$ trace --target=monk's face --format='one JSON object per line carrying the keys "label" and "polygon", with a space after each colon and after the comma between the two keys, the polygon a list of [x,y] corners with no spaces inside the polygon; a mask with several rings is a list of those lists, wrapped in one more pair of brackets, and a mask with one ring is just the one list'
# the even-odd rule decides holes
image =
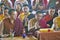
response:
{"label": "monk's face", "polygon": [[25,13],[29,12],[29,7],[27,6],[24,7],[24,12],[27,12]]}
{"label": "monk's face", "polygon": [[49,15],[52,15],[53,16],[55,12],[55,9],[50,9],[50,11]]}
{"label": "monk's face", "polygon": [[17,17],[17,12],[15,11],[13,11],[11,15],[12,19],[14,19],[14,21]]}
{"label": "monk's face", "polygon": [[4,9],[4,13],[8,13],[9,10],[7,8],[5,11]]}
{"label": "monk's face", "polygon": [[37,14],[37,18],[38,20],[42,19],[43,15],[44,14]]}
{"label": "monk's face", "polygon": [[32,6],[32,9],[35,10],[36,8],[36,6]]}
{"label": "monk's face", "polygon": [[21,10],[21,7],[19,3],[17,6],[16,4],[16,10],[19,11]]}

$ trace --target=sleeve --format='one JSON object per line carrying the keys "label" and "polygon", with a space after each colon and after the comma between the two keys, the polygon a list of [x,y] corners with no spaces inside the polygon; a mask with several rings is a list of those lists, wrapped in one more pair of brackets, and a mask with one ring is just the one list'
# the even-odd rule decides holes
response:
{"label": "sleeve", "polygon": [[28,21],[28,32],[30,29],[30,25],[31,27],[30,22],[30,21]]}
{"label": "sleeve", "polygon": [[3,34],[4,27],[4,23],[2,22],[0,22],[0,34]]}
{"label": "sleeve", "polygon": [[53,19],[53,24],[51,28],[54,29],[55,29],[57,25],[56,24],[56,18]]}

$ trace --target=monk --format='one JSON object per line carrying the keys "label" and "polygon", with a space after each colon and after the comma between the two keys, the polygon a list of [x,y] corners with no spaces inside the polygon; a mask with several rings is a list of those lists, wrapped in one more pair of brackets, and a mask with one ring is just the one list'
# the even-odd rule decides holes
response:
{"label": "monk", "polygon": [[17,36],[21,36],[23,33],[23,28],[24,30],[23,23],[18,19],[17,14],[17,13],[14,9],[10,9],[9,12],[10,17],[9,18],[5,18],[3,21],[3,27],[2,25],[3,29],[3,34],[10,34],[11,30],[12,30],[13,33],[14,31],[14,35]]}

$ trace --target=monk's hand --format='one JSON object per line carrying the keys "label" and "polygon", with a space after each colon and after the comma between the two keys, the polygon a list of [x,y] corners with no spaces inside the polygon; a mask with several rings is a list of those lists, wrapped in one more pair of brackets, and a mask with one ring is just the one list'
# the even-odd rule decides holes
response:
{"label": "monk's hand", "polygon": [[51,25],[47,24],[48,27],[51,27],[49,26]]}

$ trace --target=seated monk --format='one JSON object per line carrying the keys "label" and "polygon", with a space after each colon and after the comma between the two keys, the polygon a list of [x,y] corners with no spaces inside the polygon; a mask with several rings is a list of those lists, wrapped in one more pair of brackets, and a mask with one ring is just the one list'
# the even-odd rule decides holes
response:
{"label": "seated monk", "polygon": [[17,17],[17,13],[14,9],[10,9],[9,12],[10,17],[9,18],[5,18],[2,23],[3,23],[3,34],[10,34],[11,30],[13,31],[15,36],[21,36],[23,32],[24,26],[23,28],[23,24]]}
{"label": "seated monk", "polygon": [[[41,29],[41,28],[48,28],[48,26],[45,20],[43,19],[43,13],[41,13],[40,11],[37,11],[35,20],[32,22],[32,24],[30,24],[31,25],[30,27],[31,29],[30,30],[29,32],[32,32],[32,34],[37,37],[37,35],[39,35],[39,34],[37,34],[38,32],[37,31],[39,31],[39,29]],[[33,27],[31,28],[31,26]],[[33,26],[32,25],[33,24]],[[34,23],[33,22],[34,22]]]}
{"label": "seated monk", "polygon": [[58,10],[58,15],[55,19],[54,17],[53,24],[52,28],[56,30],[60,30],[60,10]]}

